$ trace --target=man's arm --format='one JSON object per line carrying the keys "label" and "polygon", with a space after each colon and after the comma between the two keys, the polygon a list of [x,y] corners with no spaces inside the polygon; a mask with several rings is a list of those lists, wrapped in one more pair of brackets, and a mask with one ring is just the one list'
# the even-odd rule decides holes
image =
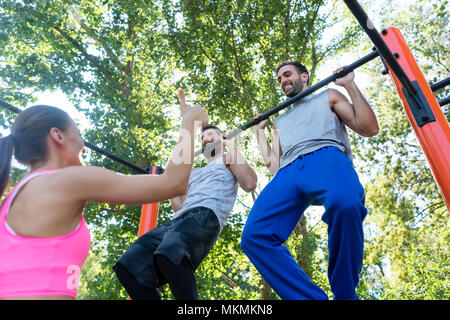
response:
{"label": "man's arm", "polygon": [[[256,189],[257,181],[257,176],[255,172],[247,162],[245,158],[240,151],[236,141],[236,137],[232,137],[234,138],[228,140],[226,139],[223,140],[229,151],[224,155],[224,162],[227,167],[233,174],[236,178],[240,186],[243,190],[247,192],[251,192]],[[227,133],[222,136],[226,137]]]}
{"label": "man's arm", "polygon": [[[274,124],[273,126],[272,135],[273,133],[272,143],[271,147],[269,143],[266,135],[264,130],[267,124],[268,118],[255,125],[254,129],[259,148],[261,152],[265,164],[269,171],[273,177],[279,169],[280,157],[282,153],[279,138],[278,131]],[[257,115],[254,119],[258,117]]]}
{"label": "man's arm", "polygon": [[[354,80],[354,73],[352,72],[343,77],[336,80],[336,84],[344,87],[347,91],[353,103],[350,103],[346,97],[340,92],[334,89],[329,89],[329,102],[332,109],[337,115],[346,125],[359,134],[366,137],[370,137],[376,135],[379,130],[377,119],[372,109],[358,88]],[[342,68],[335,71],[335,73],[342,70]]]}

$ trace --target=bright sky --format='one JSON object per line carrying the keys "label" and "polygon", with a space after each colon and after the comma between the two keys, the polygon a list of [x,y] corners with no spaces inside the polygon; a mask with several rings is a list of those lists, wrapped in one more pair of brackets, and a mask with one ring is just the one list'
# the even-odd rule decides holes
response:
{"label": "bright sky", "polygon": [[[26,106],[14,106],[22,109],[35,105],[40,104],[44,104],[57,107],[67,112],[79,125],[81,131],[87,128],[88,124],[87,118],[82,113],[77,111],[77,110],[73,104],[67,97],[64,93],[58,90],[53,92],[48,90],[36,94],[37,101]],[[1,130],[2,134],[9,134],[9,130]]]}
{"label": "bright sky", "polygon": [[68,113],[78,124],[81,131],[85,130],[89,126],[88,121],[84,114],[78,111],[73,104],[67,97],[63,92],[59,91],[52,92],[47,90],[37,95],[37,101],[31,105],[41,104],[45,104],[57,107],[62,109]]}

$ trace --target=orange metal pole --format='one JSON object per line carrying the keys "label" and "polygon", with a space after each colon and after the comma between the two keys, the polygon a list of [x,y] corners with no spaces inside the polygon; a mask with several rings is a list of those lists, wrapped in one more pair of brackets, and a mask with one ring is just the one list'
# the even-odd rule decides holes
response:
{"label": "orange metal pole", "polygon": [[157,223],[158,214],[159,208],[159,203],[150,203],[148,204],[143,204],[142,206],[140,222],[138,233],[138,237],[142,236],[142,235],[156,227]]}
{"label": "orange metal pole", "polygon": [[[142,236],[145,233],[151,230],[156,227],[157,223],[159,207],[159,202],[155,203],[151,203],[145,204],[142,205],[141,213],[140,222],[138,233],[138,237]],[[151,174],[156,174],[157,167],[153,165]]]}
{"label": "orange metal pole", "polygon": [[[152,203],[144,204],[143,203],[141,211],[140,222],[138,232],[138,237],[141,237],[142,235],[156,227],[157,223],[159,207],[159,202],[156,203]],[[151,174],[157,174],[157,166],[152,166]],[[127,300],[132,300],[130,296]]]}
{"label": "orange metal pole", "polygon": [[393,54],[398,53],[397,60],[407,75],[411,82],[417,82],[424,97],[434,115],[435,119],[424,124],[414,114],[411,106],[403,91],[403,86],[393,72],[388,68],[404,106],[405,111],[417,137],[431,169],[433,175],[446,205],[450,210],[450,128],[445,116],[440,106],[403,37],[398,28],[388,28],[381,33],[381,35]]}

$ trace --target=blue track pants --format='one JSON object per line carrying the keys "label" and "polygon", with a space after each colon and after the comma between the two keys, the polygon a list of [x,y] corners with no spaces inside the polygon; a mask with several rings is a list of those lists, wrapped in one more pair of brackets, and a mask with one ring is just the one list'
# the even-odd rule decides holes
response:
{"label": "blue track pants", "polygon": [[335,299],[358,299],[355,290],[358,283],[363,259],[363,246],[364,240],[362,223],[367,213],[363,188],[349,158],[336,147],[326,147],[300,157],[289,165],[279,170],[275,176],[261,192],[249,214],[241,239],[241,248],[268,283],[282,299],[329,299],[324,291],[312,282],[300,267],[283,244],[287,240],[306,208],[317,198],[326,209],[321,219],[328,225],[328,243],[329,255],[328,276],[331,288]]}

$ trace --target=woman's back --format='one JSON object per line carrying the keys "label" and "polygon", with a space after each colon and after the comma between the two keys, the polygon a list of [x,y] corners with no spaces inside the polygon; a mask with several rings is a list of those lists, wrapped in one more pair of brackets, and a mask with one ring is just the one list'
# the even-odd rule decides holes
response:
{"label": "woman's back", "polygon": [[79,224],[84,204],[82,202],[76,203],[70,198],[70,194],[64,191],[70,187],[64,187],[58,177],[59,172],[55,170],[52,174],[40,175],[34,178],[25,184],[14,197],[14,200],[9,209],[7,219],[8,224],[17,234],[28,237],[52,237],[64,235],[74,230],[77,225]]}
{"label": "woman's back", "polygon": [[[90,244],[90,234],[82,214],[79,215],[77,226],[68,232],[60,235],[51,234],[58,230],[51,224],[58,214],[47,214],[45,210],[56,211],[55,204],[51,199],[56,196],[45,196],[46,190],[42,190],[40,199],[33,197],[33,190],[43,185],[43,178],[56,175],[55,171],[40,171],[29,175],[22,180],[3,201],[0,211],[0,256],[4,257],[0,262],[0,298],[23,297],[76,297],[80,273],[83,265],[88,255]],[[21,232],[15,228],[11,221],[18,222]],[[48,205],[42,205],[46,200],[51,200]],[[38,204],[33,210],[34,203]],[[12,216],[16,219],[8,219]],[[42,217],[42,222],[38,220]],[[48,229],[50,225],[52,230]]]}

